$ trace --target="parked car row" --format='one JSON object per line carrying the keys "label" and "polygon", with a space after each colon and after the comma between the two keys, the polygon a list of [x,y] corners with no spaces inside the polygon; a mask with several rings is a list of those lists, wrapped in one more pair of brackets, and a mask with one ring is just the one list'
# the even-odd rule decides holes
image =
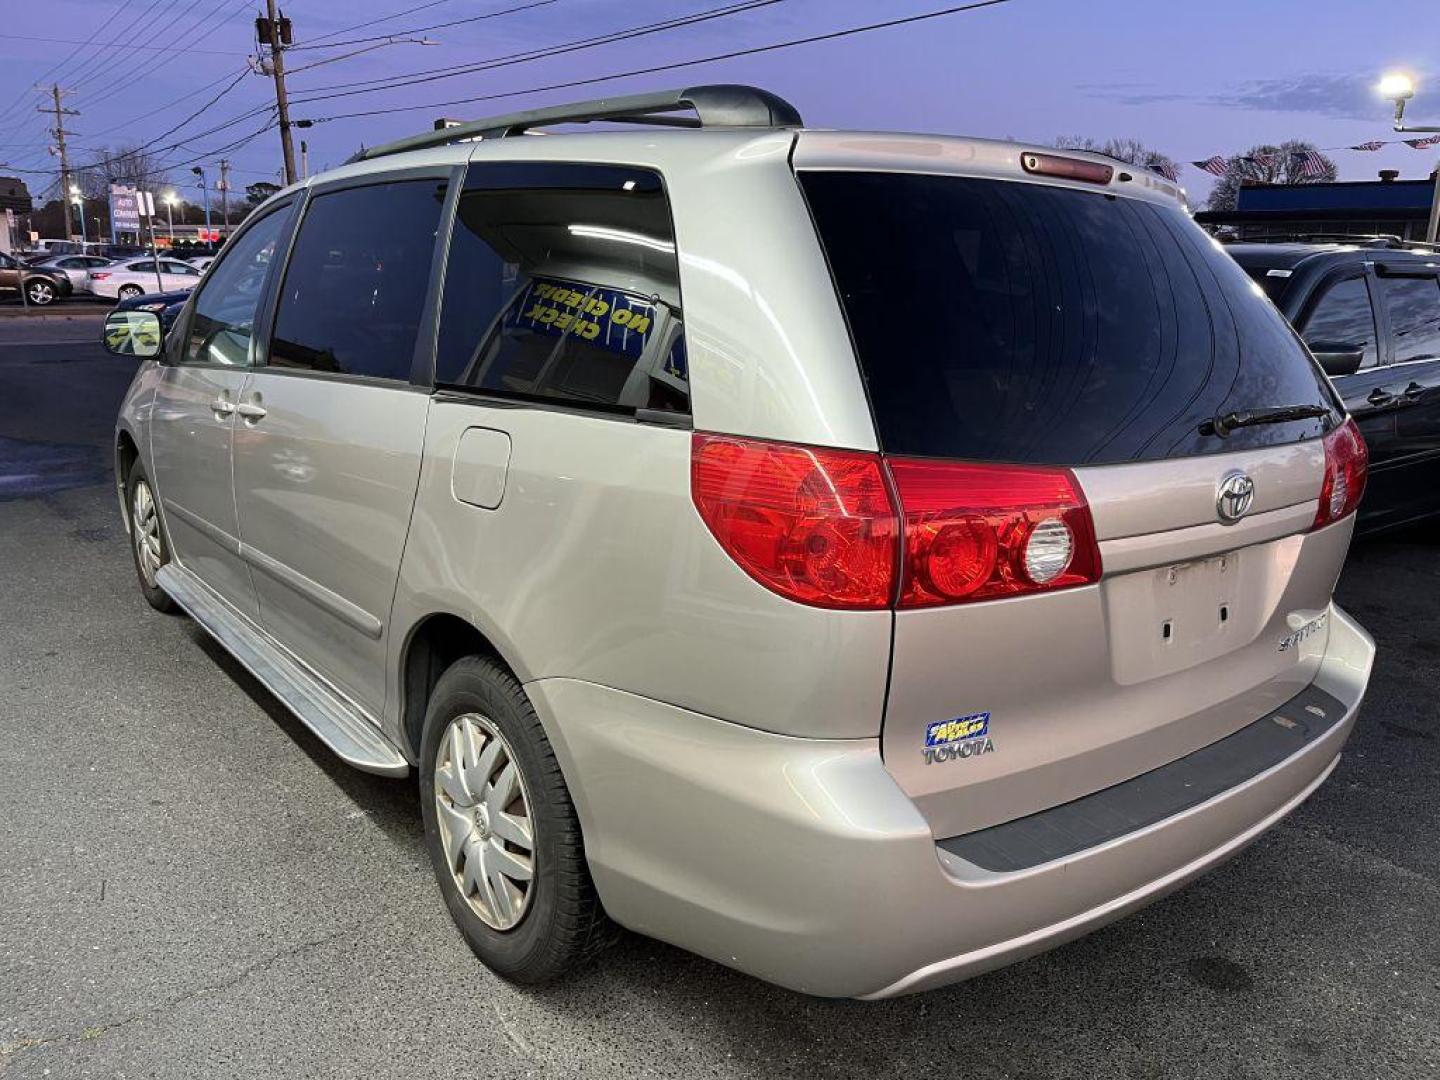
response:
{"label": "parked car row", "polygon": [[33,256],[23,261],[0,252],[0,297],[19,295],[22,279],[25,284],[25,297],[28,303],[43,306],[69,296],[88,295],[125,299],[151,293],[193,288],[206,268],[214,259],[214,255],[202,255],[187,259],[165,256],[139,255],[116,259],[93,254],[58,254]]}

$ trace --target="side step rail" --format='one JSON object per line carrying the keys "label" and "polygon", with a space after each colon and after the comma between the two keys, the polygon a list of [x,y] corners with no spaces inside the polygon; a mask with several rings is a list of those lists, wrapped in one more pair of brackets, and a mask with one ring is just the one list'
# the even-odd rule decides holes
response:
{"label": "side step rail", "polygon": [[390,776],[406,776],[411,766],[396,746],[359,710],[269,640],[186,569],[172,562],[157,571],[157,581],[167,594],[268,689],[343,761],[363,771]]}

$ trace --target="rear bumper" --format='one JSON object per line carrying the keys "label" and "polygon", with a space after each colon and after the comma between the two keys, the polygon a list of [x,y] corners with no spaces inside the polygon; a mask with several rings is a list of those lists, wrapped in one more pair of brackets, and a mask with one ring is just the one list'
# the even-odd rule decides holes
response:
{"label": "rear bumper", "polygon": [[1341,703],[1345,715],[1298,751],[1197,805],[1089,848],[1010,873],[987,870],[938,845],[925,820],[883,767],[877,740],[800,740],[744,728],[596,685],[555,678],[527,686],[558,752],[581,817],[591,869],[607,911],[623,925],[796,990],[819,995],[880,998],[928,989],[988,971],[1071,940],[1170,892],[1237,852],[1299,805],[1333,770],[1364,693],[1375,649],[1369,636],[1340,609],[1332,607],[1328,646],[1313,685]]}

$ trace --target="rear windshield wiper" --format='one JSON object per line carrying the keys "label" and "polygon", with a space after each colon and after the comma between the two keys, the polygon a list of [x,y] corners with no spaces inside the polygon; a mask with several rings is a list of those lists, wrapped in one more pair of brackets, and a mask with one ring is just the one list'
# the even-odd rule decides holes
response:
{"label": "rear windshield wiper", "polygon": [[1293,405],[1267,408],[1233,411],[1219,415],[1198,425],[1201,435],[1217,435],[1222,437],[1239,428],[1322,417],[1330,414],[1331,410],[1323,405]]}

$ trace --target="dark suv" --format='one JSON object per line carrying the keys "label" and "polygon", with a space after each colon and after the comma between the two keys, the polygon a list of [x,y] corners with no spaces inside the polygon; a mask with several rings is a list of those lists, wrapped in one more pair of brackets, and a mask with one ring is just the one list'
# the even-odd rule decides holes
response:
{"label": "dark suv", "polygon": [[1386,238],[1359,238],[1353,243],[1324,242],[1236,243],[1226,248],[1294,325],[1329,375],[1361,429],[1370,452],[1370,479],[1357,524],[1361,531],[1374,532],[1440,513],[1440,252]]}

